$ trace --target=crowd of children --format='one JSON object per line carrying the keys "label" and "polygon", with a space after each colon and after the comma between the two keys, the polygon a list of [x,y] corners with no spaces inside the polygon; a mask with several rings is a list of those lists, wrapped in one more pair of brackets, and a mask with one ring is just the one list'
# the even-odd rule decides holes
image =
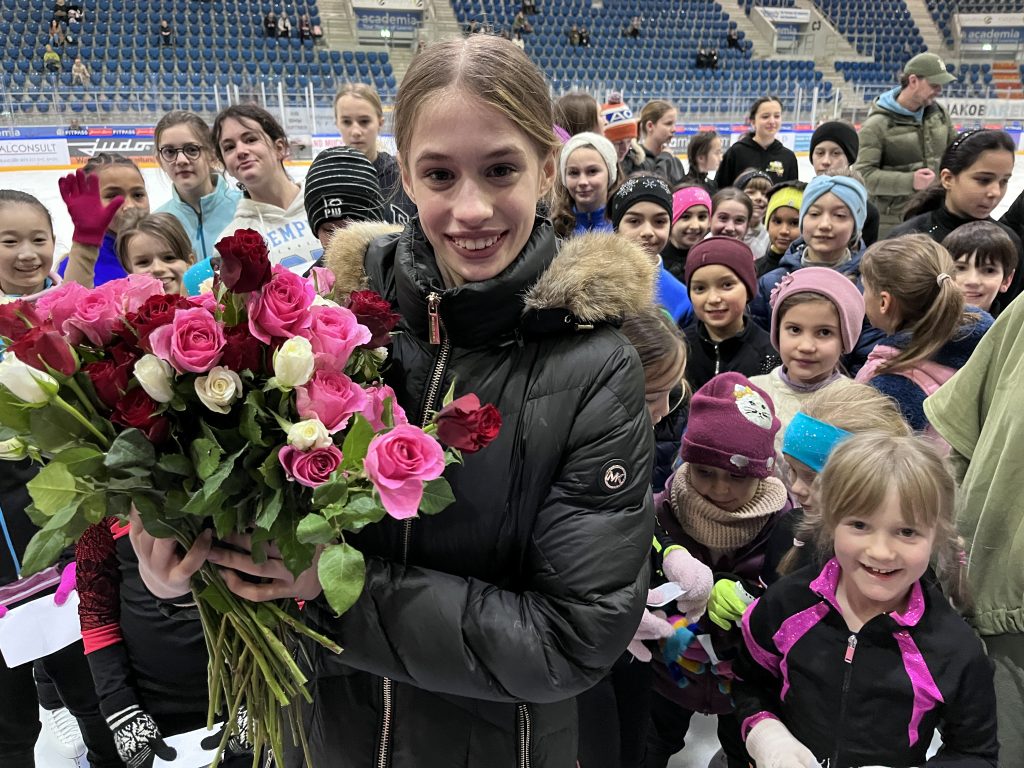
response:
{"label": "crowd of children", "polygon": [[[663,767],[684,747],[693,713],[713,714],[727,766],[1014,765],[1014,719],[1024,716],[1019,517],[1020,460],[1004,449],[1023,431],[1014,396],[1020,374],[1022,247],[1018,232],[991,219],[1012,173],[1016,148],[1002,130],[960,133],[942,157],[935,184],[915,198],[904,224],[878,242],[878,214],[852,164],[859,150],[856,130],[840,121],[819,125],[810,142],[814,177],[800,183],[795,155],[778,140],[783,104],[769,95],[751,106],[750,133],[722,152],[722,138],[710,131],[691,139],[688,169],[670,150],[677,112],[669,101],[649,102],[635,119],[619,93],[603,105],[580,93],[549,104],[538,71],[512,42],[477,37],[430,47],[414,61],[395,110],[398,160],[377,146],[384,113],[373,90],[347,85],[334,102],[346,148],[323,151],[300,182],[288,170],[289,140],[273,116],[255,105],[228,106],[209,127],[197,114],[171,111],[155,127],[156,154],[173,187],[172,200],[151,214],[144,178],[130,159],[102,153],[59,185],[75,230],[68,254],[56,254],[49,212],[26,193],[0,189],[0,283],[6,297],[33,300],[69,279],[90,287],[127,274],[150,274],[172,295],[193,294],[216,270],[216,241],[245,226],[266,237],[273,262],[304,272],[317,263],[365,258],[352,222],[388,222],[405,228],[368,246],[369,281],[399,309],[420,308],[420,283],[442,293],[452,314],[452,371],[460,387],[488,387],[516,434],[493,462],[484,450],[453,490],[475,527],[471,538],[423,531],[410,562],[386,541],[369,544],[375,577],[350,618],[333,616],[304,591],[311,620],[348,649],[330,673],[317,659],[312,754],[340,765],[494,765]],[[111,519],[90,528],[75,553],[84,644],[37,662],[36,678],[51,679],[83,731],[92,765],[144,765],[174,756],[163,738],[205,722],[205,647],[198,621],[161,603],[187,591],[182,555]],[[19,576],[32,464],[22,459],[0,478],[5,557],[0,575],[0,613],[38,591]],[[603,280],[624,297],[579,334],[522,332],[521,325],[556,272],[569,306]],[[0,767],[28,765],[38,727],[32,668],[0,666],[0,681],[19,717],[0,715]],[[413,321],[395,342],[392,375],[414,379],[430,348]],[[240,552],[217,551],[217,564],[257,577],[243,592],[256,600],[283,594],[270,575]],[[390,634],[383,621],[436,628],[455,645],[411,644]],[[614,460],[626,466],[629,484],[623,491],[595,491],[589,474]],[[377,716],[392,717],[375,692],[382,683],[399,691],[397,731],[376,737]],[[456,117],[474,128],[478,144],[461,143],[449,128]],[[42,593],[75,576],[75,567],[50,572]],[[502,330],[489,337],[476,320],[491,311]],[[539,439],[552,430],[551,445],[532,451],[512,442]],[[233,741],[228,758],[253,760],[242,741]],[[406,297],[395,292],[395,274],[417,284]],[[396,614],[382,620],[372,601],[385,599]]]}

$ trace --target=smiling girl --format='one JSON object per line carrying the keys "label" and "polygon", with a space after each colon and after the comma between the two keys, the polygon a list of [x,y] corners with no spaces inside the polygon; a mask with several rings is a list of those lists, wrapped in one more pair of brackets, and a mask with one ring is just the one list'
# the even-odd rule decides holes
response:
{"label": "smiling girl", "polygon": [[159,208],[156,213],[171,213],[181,222],[192,244],[191,249],[199,259],[209,259],[215,255],[214,246],[233,218],[242,195],[237,189],[231,188],[224,177],[218,173],[218,162],[209,127],[203,119],[195,113],[184,111],[173,111],[164,115],[158,122],[154,131],[154,142],[160,166],[172,183],[172,199]]}
{"label": "smiling girl", "polygon": [[147,216],[120,233],[116,242],[116,249],[123,266],[129,274],[148,274],[160,280],[163,285],[165,294],[183,294],[183,277],[185,272],[197,259],[185,232],[177,218],[168,213],[155,213]]}
{"label": "smiling girl", "polygon": [[747,116],[750,131],[728,147],[714,179],[720,189],[730,186],[744,169],[751,168],[770,174],[774,182],[796,180],[800,177],[796,155],[776,138],[782,124],[782,101],[776,96],[764,96],[754,102]]}
{"label": "smiling girl", "polygon": [[589,132],[581,132],[572,136],[562,148],[559,157],[560,183],[551,217],[557,234],[561,237],[582,234],[589,231],[612,231],[613,226],[606,214],[607,202],[619,187],[620,179],[616,151],[611,142],[602,136]]}

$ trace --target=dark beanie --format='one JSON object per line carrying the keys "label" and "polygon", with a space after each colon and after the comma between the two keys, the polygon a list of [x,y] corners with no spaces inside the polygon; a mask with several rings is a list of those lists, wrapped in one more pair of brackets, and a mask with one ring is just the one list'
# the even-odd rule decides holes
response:
{"label": "dark beanie", "polygon": [[688,253],[685,264],[684,282],[689,287],[692,274],[702,267],[710,265],[720,265],[730,269],[747,289],[749,302],[759,293],[752,249],[740,240],[723,236],[712,236],[701,241],[692,247]]}
{"label": "dark beanie", "polygon": [[651,175],[628,178],[618,189],[609,204],[611,220],[616,231],[622,219],[628,210],[639,202],[652,202],[663,208],[671,219],[673,203],[672,193],[667,183],[659,177]]}
{"label": "dark beanie", "polygon": [[311,164],[304,183],[304,205],[313,236],[325,222],[334,220],[357,221],[382,221],[384,217],[384,201],[380,190],[375,167],[362,153],[352,147],[332,147],[319,153]]}
{"label": "dark beanie", "polygon": [[851,165],[856,161],[859,149],[859,139],[854,127],[845,122],[837,121],[822,123],[813,133],[810,144],[809,152],[813,154],[815,148],[821,141],[831,141],[837,144],[843,151]]}

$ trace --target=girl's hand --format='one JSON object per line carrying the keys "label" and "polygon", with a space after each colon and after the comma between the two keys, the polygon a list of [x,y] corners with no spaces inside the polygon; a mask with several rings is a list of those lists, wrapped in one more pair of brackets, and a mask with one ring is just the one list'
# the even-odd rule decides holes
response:
{"label": "girl's hand", "polygon": [[[322,548],[317,549],[311,567],[296,577],[285,567],[278,548],[271,542],[266,548],[267,560],[262,564],[255,563],[251,556],[251,536],[233,533],[225,542],[242,551],[216,546],[210,551],[207,560],[220,566],[220,571],[225,583],[232,592],[240,597],[255,602],[259,602],[289,598],[308,601],[317,598],[322,591],[317,572],[317,566]],[[244,578],[239,574],[245,574],[259,579],[258,584]]]}
{"label": "girl's hand", "polygon": [[105,206],[102,205],[99,190],[99,179],[97,174],[87,174],[80,168],[73,174],[69,174],[59,180],[59,189],[74,225],[73,242],[100,248],[111,222],[124,202],[124,196],[117,196]]}
{"label": "girl's hand", "polygon": [[173,600],[189,593],[191,588],[191,578],[204,564],[211,549],[212,531],[208,530],[202,533],[187,553],[182,556],[178,543],[173,539],[162,539],[154,537],[145,531],[139,513],[133,508],[130,515],[130,539],[139,561],[139,571],[145,585],[154,596],[163,600]]}
{"label": "girl's hand", "polygon": [[748,753],[754,760],[758,768],[818,768],[819,764],[812,752],[791,734],[787,727],[781,721],[771,718],[762,720],[752,727],[746,737],[746,748]]}

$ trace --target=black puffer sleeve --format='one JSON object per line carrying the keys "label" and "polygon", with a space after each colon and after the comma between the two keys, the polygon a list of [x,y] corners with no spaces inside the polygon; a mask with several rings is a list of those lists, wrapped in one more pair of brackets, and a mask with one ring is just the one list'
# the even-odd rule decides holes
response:
{"label": "black puffer sleeve", "polygon": [[642,371],[635,351],[616,334],[617,343],[595,344],[605,361],[590,379],[568,431],[559,472],[536,515],[524,546],[522,590],[513,592],[479,580],[368,557],[365,590],[353,608],[339,618],[333,617],[322,598],[309,605],[310,618],[345,647],[341,663],[433,691],[495,701],[553,702],[568,699],[591,687],[623,652],[639,624],[648,585],[648,557],[653,536],[654,520],[650,483],[654,447],[651,423],[644,404]]}

